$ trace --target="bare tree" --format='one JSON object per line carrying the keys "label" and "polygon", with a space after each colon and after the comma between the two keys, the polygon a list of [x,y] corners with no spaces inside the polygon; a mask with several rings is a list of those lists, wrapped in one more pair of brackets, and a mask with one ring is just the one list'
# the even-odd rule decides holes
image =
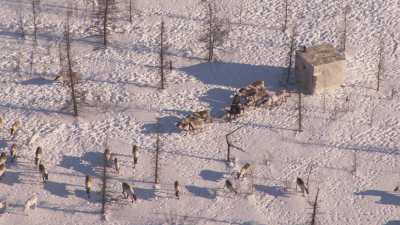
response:
{"label": "bare tree", "polygon": [[313,210],[311,216],[311,220],[310,225],[315,225],[316,223],[316,218],[318,207],[318,201],[319,193],[319,189],[318,187],[317,191],[314,202],[313,202],[312,206]]}
{"label": "bare tree", "polygon": [[217,11],[215,3],[211,2],[208,2],[206,8],[205,7],[207,17],[204,29],[205,33],[199,37],[200,42],[206,43],[206,46],[208,54],[207,61],[210,62],[215,58],[215,50],[217,47],[221,47],[224,43],[230,31],[229,22],[228,20],[224,20],[217,17]]}
{"label": "bare tree", "polygon": [[160,63],[160,88],[163,89],[165,88],[164,83],[165,85],[165,79],[164,68],[165,60],[164,62],[165,56],[165,52],[167,47],[164,42],[165,42],[165,30],[164,21],[161,22],[160,31],[160,53],[159,57]]}
{"label": "bare tree", "polygon": [[109,0],[103,0],[105,1],[103,13],[104,13],[103,18],[103,42],[104,48],[107,48],[107,26],[109,10]]}
{"label": "bare tree", "polygon": [[24,27],[23,16],[21,10],[19,10],[16,12],[17,20],[17,24],[20,36],[19,34],[19,36],[17,40],[18,46],[19,46],[15,60],[16,61],[16,65],[14,71],[19,73],[20,69],[22,54],[22,49],[23,43],[25,40],[25,31]]}
{"label": "bare tree", "polygon": [[243,7],[243,1],[240,1],[239,6],[239,25],[243,24],[242,23],[242,19]]}
{"label": "bare tree", "polygon": [[160,147],[160,138],[161,126],[160,121],[161,120],[157,119],[157,128],[156,145],[155,162],[155,168],[154,181],[155,185],[158,185],[159,183],[159,161]]}
{"label": "bare tree", "polygon": [[21,11],[19,9],[17,13],[18,17],[18,27],[20,35],[20,39],[25,40],[25,30],[24,26],[23,15]]}
{"label": "bare tree", "polygon": [[282,32],[285,32],[287,28],[288,18],[288,0],[284,0],[284,23],[282,27]]}
{"label": "bare tree", "polygon": [[61,59],[64,57],[61,54],[60,58],[61,62],[59,63],[65,63],[61,66],[66,67],[66,75],[68,79],[68,84],[70,88],[71,94],[71,99],[73,107],[73,114],[76,118],[78,115],[78,109],[77,94],[75,85],[78,81],[78,75],[75,71],[74,73],[72,67],[73,61],[72,63],[71,48],[70,26],[70,18],[72,14],[72,10],[70,6],[69,8],[67,14],[64,33],[64,41],[65,45],[64,45],[62,50],[65,52],[65,59]]}
{"label": "bare tree", "polygon": [[65,67],[64,64],[65,66],[64,56],[65,58],[63,49],[64,47],[63,42],[61,39],[58,44],[59,61],[59,69],[60,67],[59,76],[55,79],[58,79],[58,77],[62,77],[64,75],[65,71],[64,72]]}
{"label": "bare tree", "polygon": [[109,27],[111,24],[113,20],[112,15],[113,17],[114,12],[116,9],[116,5],[115,0],[100,0],[97,2],[99,2],[95,20],[95,22],[94,26],[99,35],[101,39],[101,43],[103,44],[104,49],[106,49],[109,43]]}
{"label": "bare tree", "polygon": [[376,91],[379,92],[380,88],[380,86],[381,78],[384,72],[384,42],[381,34],[380,40],[379,51],[378,55],[379,53],[378,65],[376,77],[377,82]]}
{"label": "bare tree", "polygon": [[103,216],[103,219],[105,219],[106,215],[106,209],[107,197],[106,193],[107,187],[107,168],[108,163],[106,159],[106,157],[104,157],[103,164],[103,168],[102,185],[102,205],[101,212]]}
{"label": "bare tree", "polygon": [[349,5],[348,5],[344,8],[343,13],[344,14],[343,17],[344,17],[343,22],[343,28],[341,40],[341,49],[344,53],[346,49],[347,36],[348,24],[348,15],[351,11],[351,9]]}
{"label": "bare tree", "polygon": [[314,165],[312,161],[311,161],[308,166],[308,173],[306,182],[306,186],[309,187],[309,181],[310,175],[311,175],[314,168],[313,169]]}
{"label": "bare tree", "polygon": [[302,129],[302,94],[300,90],[300,86],[298,89],[298,131],[300,132],[304,131]]}
{"label": "bare tree", "polygon": [[227,161],[228,163],[231,162],[231,156],[230,158],[231,152],[231,148],[235,148],[236,149],[244,152],[244,150],[243,149],[239,147],[234,145],[229,138],[232,135],[240,129],[243,127],[239,127],[225,135],[225,137],[227,145]]}
{"label": "bare tree", "polygon": [[155,184],[159,184],[159,158],[160,142],[160,135],[161,134],[157,133],[156,146],[155,164],[155,178],[154,182]]}
{"label": "bare tree", "polygon": [[34,72],[34,63],[35,57],[34,59],[36,47],[35,43],[32,47],[31,53],[30,56],[30,75],[33,76]]}
{"label": "bare tree", "polygon": [[129,0],[129,22],[132,23],[132,0]]}
{"label": "bare tree", "polygon": [[34,40],[34,44],[37,44],[37,21],[39,10],[40,0],[32,0],[32,7],[33,23],[33,32]]}
{"label": "bare tree", "polygon": [[288,69],[286,81],[286,84],[288,84],[290,80],[291,71],[293,62],[292,57],[293,59],[293,55],[295,48],[296,37],[297,35],[296,30],[296,26],[293,26],[290,38],[290,48],[288,56]]}

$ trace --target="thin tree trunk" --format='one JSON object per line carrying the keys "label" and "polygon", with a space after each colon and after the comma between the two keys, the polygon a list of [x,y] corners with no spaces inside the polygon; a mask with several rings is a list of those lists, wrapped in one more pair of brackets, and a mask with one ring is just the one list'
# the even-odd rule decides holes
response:
{"label": "thin tree trunk", "polygon": [[36,49],[35,45],[36,46],[35,44],[32,48],[31,54],[30,57],[30,75],[33,76],[34,72],[34,53]]}
{"label": "thin tree trunk", "polygon": [[164,75],[164,21],[161,22],[160,39],[160,77],[161,89],[163,89],[165,88],[164,85],[165,78],[164,77],[165,73]]}
{"label": "thin tree trunk", "polygon": [[293,29],[290,42],[289,60],[289,62],[287,76],[286,83],[288,84],[290,80],[290,76],[293,62],[292,57],[293,59],[293,54],[295,46],[295,39],[296,33],[295,33],[296,28],[294,26]]}
{"label": "thin tree trunk", "polygon": [[285,7],[284,11],[285,9],[284,18],[284,23],[282,28],[282,32],[285,32],[287,28],[288,16],[288,0],[285,0],[284,2],[285,4],[284,9]]}
{"label": "thin tree trunk", "polygon": [[230,163],[231,156],[230,158],[231,152],[231,147],[230,149],[231,145],[229,141],[228,136],[229,135],[226,135],[227,149],[227,158],[226,158],[228,163],[229,161]]}
{"label": "thin tree trunk", "polygon": [[159,184],[159,178],[158,174],[159,166],[159,158],[160,142],[160,136],[159,132],[157,133],[156,148],[155,165],[155,175],[154,179],[155,178],[154,182],[155,184]]}
{"label": "thin tree trunk", "polygon": [[298,131],[300,132],[304,131],[302,129],[302,95],[300,89],[298,91]]}
{"label": "thin tree trunk", "polygon": [[231,160],[231,147],[234,148],[238,149],[239,150],[244,152],[244,150],[243,149],[232,144],[229,139],[229,136],[233,134],[237,131],[242,128],[242,127],[243,126],[239,127],[229,133],[225,135],[227,146],[227,159],[226,157],[228,164]]}
{"label": "thin tree trunk", "polygon": [[106,207],[106,203],[107,201],[106,197],[107,177],[107,162],[104,156],[103,158],[103,169],[102,186],[102,205],[101,212],[103,216],[103,219],[105,219]]}
{"label": "thin tree trunk", "polygon": [[239,25],[243,24],[242,23],[242,17],[243,5],[243,1],[240,1],[239,5],[240,4],[239,8],[240,6],[239,11]]}
{"label": "thin tree trunk", "polygon": [[33,29],[34,37],[34,43],[36,46],[37,42],[37,17],[36,4],[36,0],[32,0],[33,20],[33,27],[34,31]]}
{"label": "thin tree trunk", "polygon": [[23,20],[22,15],[20,12],[19,15],[17,16],[19,16],[18,20],[19,26],[18,24],[20,31],[21,39],[24,40],[25,40],[25,33],[24,24]]}
{"label": "thin tree trunk", "polygon": [[104,48],[107,48],[107,30],[108,14],[109,0],[105,0],[104,12],[103,25],[103,42]]}
{"label": "thin tree trunk", "polygon": [[209,8],[209,47],[208,45],[209,49],[208,62],[211,62],[213,59],[213,50],[214,46],[213,41],[213,28],[212,30],[213,24],[213,11],[211,3],[210,2],[208,6]]}
{"label": "thin tree trunk", "polygon": [[129,7],[129,20],[131,24],[132,22],[132,0],[130,0]]}
{"label": "thin tree trunk", "polygon": [[71,47],[70,32],[69,21],[71,13],[71,11],[69,11],[67,15],[67,20],[65,32],[66,44],[67,61],[68,65],[68,74],[70,82],[71,91],[71,95],[73,106],[74,116],[77,117],[78,115],[78,109],[76,97],[75,86],[75,80],[73,76],[72,66],[71,55]]}
{"label": "thin tree trunk", "polygon": [[345,10],[344,19],[344,30],[343,34],[342,47],[344,53],[346,50],[347,34],[347,10]]}
{"label": "thin tree trunk", "polygon": [[377,79],[377,84],[376,91],[378,92],[380,89],[380,84],[381,78],[383,71],[384,55],[384,47],[382,39],[381,40],[379,51],[379,60],[378,64]]}
{"label": "thin tree trunk", "polygon": [[310,225],[315,225],[316,223],[316,218],[318,206],[318,205],[319,189],[318,187],[315,199],[313,205],[313,209],[312,216],[311,220]]}

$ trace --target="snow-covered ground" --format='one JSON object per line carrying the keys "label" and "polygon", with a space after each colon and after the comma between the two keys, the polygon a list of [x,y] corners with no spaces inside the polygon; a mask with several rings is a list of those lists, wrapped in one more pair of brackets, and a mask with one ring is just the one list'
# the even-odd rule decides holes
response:
{"label": "snow-covered ground", "polygon": [[[283,1],[273,1],[243,0],[242,21],[239,25],[240,1],[220,0],[221,13],[232,21],[232,31],[222,51],[218,51],[219,62],[207,63],[203,60],[206,53],[198,40],[204,18],[200,0],[135,0],[140,15],[135,14],[131,25],[128,21],[127,3],[120,3],[107,50],[92,50],[100,45],[91,37],[90,24],[91,6],[86,7],[83,0],[73,1],[75,9],[72,20],[74,69],[81,74],[82,81],[78,88],[85,91],[86,102],[80,109],[80,116],[74,120],[66,106],[70,96],[67,88],[52,80],[59,71],[57,43],[62,35],[67,0],[42,0],[39,19],[39,42],[34,54],[33,74],[29,71],[32,47],[31,1],[0,0],[0,115],[6,122],[0,133],[0,151],[7,151],[13,143],[17,143],[19,157],[16,163],[8,164],[7,172],[0,182],[0,200],[8,201],[8,209],[0,217],[0,224],[143,224],[147,225],[176,224],[266,224],[309,224],[312,210],[310,205],[319,187],[317,223],[327,225],[391,225],[400,224],[400,193],[392,191],[400,182],[400,92],[391,97],[392,90],[399,92],[400,50],[400,0],[353,0],[349,1],[297,0],[289,1],[289,25],[297,24],[298,45],[310,45],[328,42],[338,46],[343,15],[342,10],[347,3],[351,6],[348,29],[346,82],[343,87],[326,95],[325,108],[322,95],[303,97],[303,132],[297,132],[297,96],[291,97],[287,103],[271,110],[259,109],[247,111],[246,115],[231,123],[217,121],[197,134],[188,134],[176,129],[175,122],[193,111],[210,108],[213,116],[220,116],[223,108],[229,105],[230,97],[236,89],[261,78],[269,84],[286,76],[289,28],[284,34],[280,29],[283,21]],[[165,22],[169,44],[168,58],[173,61],[175,69],[167,74],[167,89],[158,90],[158,35],[162,18]],[[110,168],[107,188],[106,221],[101,216],[102,161],[105,145],[109,146],[122,165],[122,174],[118,175]],[[236,196],[224,189],[225,179],[247,162],[254,166],[253,177],[236,183],[240,193]],[[153,187],[157,117],[161,123],[160,186],[156,191]],[[237,162],[233,169],[225,164],[226,152],[225,134],[242,126],[231,139],[246,152],[232,151]],[[40,145],[45,153],[44,162],[49,172],[49,182],[43,185],[34,162],[34,151]],[[385,51],[384,72],[380,92],[375,91],[379,40],[383,36]],[[313,168],[310,178],[310,194],[304,197],[294,189],[296,176],[306,179],[310,164]],[[121,181],[135,186],[139,200],[133,204],[122,198]],[[24,202],[34,193],[39,195],[39,207],[28,216],[23,213]],[[85,174],[95,177],[95,192],[89,201],[86,196],[84,185]],[[139,145],[140,154],[138,168],[132,172],[131,144]],[[25,41],[18,39],[18,12],[23,16],[27,37]],[[15,120],[20,120],[22,125],[15,138],[10,139],[9,128]],[[175,199],[173,189],[174,180],[179,180],[183,192],[180,200]],[[20,71],[15,71],[17,59],[21,62]],[[358,166],[353,170],[354,160]]]}

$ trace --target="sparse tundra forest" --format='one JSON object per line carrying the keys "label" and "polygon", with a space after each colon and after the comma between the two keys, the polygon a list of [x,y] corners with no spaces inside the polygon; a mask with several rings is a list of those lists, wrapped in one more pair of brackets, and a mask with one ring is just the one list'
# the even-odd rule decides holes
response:
{"label": "sparse tundra forest", "polygon": [[109,224],[114,225],[400,225],[400,0],[96,0],[0,0],[0,224],[59,225]]}

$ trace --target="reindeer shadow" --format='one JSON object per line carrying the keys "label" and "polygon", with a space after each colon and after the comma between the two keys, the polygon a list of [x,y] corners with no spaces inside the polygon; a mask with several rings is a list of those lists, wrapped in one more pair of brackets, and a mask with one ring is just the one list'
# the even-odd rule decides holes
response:
{"label": "reindeer shadow", "polygon": [[12,185],[20,183],[19,181],[20,173],[18,172],[11,171],[7,171],[2,178],[1,177],[0,183],[5,184],[10,186],[14,186]]}
{"label": "reindeer shadow", "polygon": [[221,180],[223,178],[224,174],[225,173],[209,170],[203,170],[200,172],[200,176],[205,180],[214,181],[212,182],[217,182]]}
{"label": "reindeer shadow", "polygon": [[385,191],[375,190],[366,190],[368,191],[364,191],[355,193],[355,195],[368,196],[376,196],[380,197],[380,200],[375,203],[377,203],[387,205],[395,205],[400,206],[400,196],[399,196],[389,193]]}
{"label": "reindeer shadow", "polygon": [[155,197],[155,194],[154,189],[147,189],[135,187],[134,190],[137,195],[137,198],[140,199],[149,200]]}
{"label": "reindeer shadow", "polygon": [[65,207],[64,209],[63,207],[59,205],[51,204],[48,202],[44,201],[40,201],[37,207],[43,209],[50,210],[52,211],[65,213],[74,215],[74,214],[78,213],[89,214],[96,214],[101,213],[98,211],[94,211],[96,210],[91,211],[85,210],[76,209],[75,207],[69,208]]}
{"label": "reindeer shadow", "polygon": [[88,196],[86,192],[86,190],[80,190],[78,189],[74,191],[76,197],[80,198],[84,200],[88,201],[92,203],[99,202],[101,200],[100,195],[100,193],[91,191],[93,192],[90,193],[90,198],[88,198]]}
{"label": "reindeer shadow", "polygon": [[185,68],[181,68],[182,71],[197,78],[199,80],[206,84],[226,86],[237,88],[243,87],[257,80],[263,80],[268,88],[270,90],[274,91],[278,90],[282,88],[281,81],[286,79],[287,68],[270,66],[261,66],[246,64],[234,63],[215,62],[211,63],[203,63],[191,66]]}
{"label": "reindeer shadow", "polygon": [[187,185],[186,188],[187,190],[195,196],[209,199],[213,199],[216,198],[216,192],[214,190],[210,190],[209,188],[200,187],[191,185]]}
{"label": "reindeer shadow", "polygon": [[82,157],[70,156],[64,155],[60,163],[60,166],[65,168],[72,169],[86,175],[97,176],[95,169],[96,167],[98,168],[103,166],[103,153],[97,152],[86,152]]}
{"label": "reindeer shadow", "polygon": [[39,86],[46,85],[50,85],[54,83],[54,80],[51,80],[43,78],[39,77],[41,78],[34,78],[27,80],[19,82],[19,84],[24,85],[35,85]]}
{"label": "reindeer shadow", "polygon": [[7,141],[5,140],[0,140],[0,149],[5,148],[7,148]]}
{"label": "reindeer shadow", "polygon": [[393,221],[389,221],[383,225],[400,225],[400,220],[391,220]]}
{"label": "reindeer shadow", "polygon": [[93,152],[87,152],[82,156],[82,160],[88,162],[91,167],[102,167],[104,162],[104,154],[101,152],[95,152],[91,151]]}
{"label": "reindeer shadow", "polygon": [[60,197],[67,198],[68,198],[69,194],[70,194],[68,190],[66,188],[66,184],[64,183],[60,183],[52,181],[47,181],[44,185],[44,189],[48,191],[52,194]]}
{"label": "reindeer shadow", "polygon": [[281,188],[283,187],[276,186],[272,186],[258,185],[254,185],[256,191],[262,192],[272,196],[276,198],[277,197],[288,197],[288,192],[285,191]]}

